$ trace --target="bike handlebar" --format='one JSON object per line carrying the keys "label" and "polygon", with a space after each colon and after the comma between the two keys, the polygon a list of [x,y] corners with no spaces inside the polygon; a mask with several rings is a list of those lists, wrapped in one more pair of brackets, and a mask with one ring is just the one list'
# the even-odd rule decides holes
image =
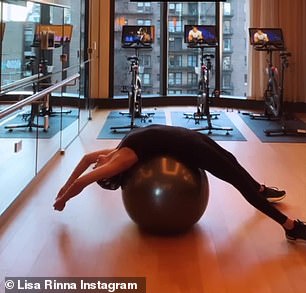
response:
{"label": "bike handlebar", "polygon": [[128,59],[126,60],[133,62],[138,62],[139,60],[140,59],[136,56],[131,56],[126,58]]}
{"label": "bike handlebar", "polygon": [[215,57],[214,54],[204,54],[203,57],[204,59],[213,58]]}
{"label": "bike handlebar", "polygon": [[285,48],[283,44],[278,45],[276,44],[269,44],[265,43],[262,43],[254,45],[254,49],[258,51],[281,51],[285,50]]}

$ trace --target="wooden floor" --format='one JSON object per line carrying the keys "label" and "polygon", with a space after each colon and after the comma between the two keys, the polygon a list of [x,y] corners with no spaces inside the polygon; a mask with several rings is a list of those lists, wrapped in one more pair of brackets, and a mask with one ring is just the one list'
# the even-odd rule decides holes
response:
{"label": "wooden floor", "polygon": [[[119,141],[113,140],[96,140],[108,111],[99,110],[93,113],[93,118],[77,140],[69,147],[64,156],[57,155],[24,192],[20,201],[1,219],[0,236],[0,292],[4,292],[4,278],[9,276],[28,277],[74,277],[146,277],[147,293],[306,293],[306,245],[288,243],[285,239],[283,229],[249,205],[233,187],[209,175],[210,187],[210,198],[208,207],[204,215],[195,227],[189,233],[174,237],[158,237],[141,233],[130,219],[124,209],[119,191],[107,191],[94,184],[86,188],[81,195],[70,202],[62,213],[53,211],[52,207],[53,201],[59,189],[83,154],[100,148],[115,147]],[[226,113],[246,138],[247,142],[219,142],[222,146],[235,154],[239,160],[257,180],[265,184],[286,189],[288,196],[278,205],[280,209],[290,216],[306,220],[306,144],[261,143],[240,118],[236,111]]]}

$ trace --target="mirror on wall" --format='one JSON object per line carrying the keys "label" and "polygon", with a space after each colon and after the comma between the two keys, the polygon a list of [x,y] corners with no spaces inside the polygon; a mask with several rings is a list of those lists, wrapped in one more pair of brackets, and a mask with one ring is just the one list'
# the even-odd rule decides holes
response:
{"label": "mirror on wall", "polygon": [[[72,5],[67,1],[14,1],[0,0],[0,65],[0,149],[1,153],[0,162],[0,215],[55,154],[66,149],[77,136],[89,119],[89,104],[86,89],[85,66],[86,58],[84,54],[86,46],[84,37],[86,8],[85,0],[74,0]],[[46,91],[51,91],[39,100],[15,108],[19,103]],[[62,83],[75,76],[80,76],[57,88],[58,84]],[[18,183],[16,177],[11,174],[18,174]],[[6,111],[13,108],[15,111]]]}

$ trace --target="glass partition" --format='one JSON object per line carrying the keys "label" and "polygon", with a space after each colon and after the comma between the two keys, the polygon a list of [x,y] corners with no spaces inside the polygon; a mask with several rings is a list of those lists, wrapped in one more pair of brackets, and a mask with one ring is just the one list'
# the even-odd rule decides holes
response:
{"label": "glass partition", "polygon": [[25,5],[9,4],[4,1],[1,2],[2,22],[2,27],[3,35],[2,39],[1,66],[1,86],[7,85],[27,76],[31,75],[31,69],[29,66],[31,51],[30,45],[33,39],[33,31],[36,23],[40,21],[39,16],[30,17],[30,15],[34,15],[39,5],[29,2],[24,2]]}
{"label": "glass partition", "polygon": [[[16,197],[28,184],[34,177],[36,173],[36,140],[30,139],[21,139],[17,138],[11,139],[6,139],[0,138],[0,209],[0,215],[3,213],[10,203],[14,201]],[[4,121],[0,119],[0,126],[2,129]],[[22,148],[22,152],[18,150]]]}
{"label": "glass partition", "polygon": [[[79,85],[78,90],[79,88],[79,131],[82,130],[87,123],[90,118],[91,120],[91,112],[89,99],[87,97],[88,88],[90,75],[86,73],[89,71],[89,64],[87,58],[87,47],[86,42],[87,38],[86,13],[86,1],[80,1],[79,7],[75,6],[71,7],[71,11],[72,11],[71,15],[73,16],[72,23],[75,22],[74,18],[79,18],[79,29],[80,33],[79,38],[79,51],[75,53],[80,56],[80,63],[81,65],[79,69],[80,76]],[[73,38],[72,42],[76,42],[77,38]]]}
{"label": "glass partition", "polygon": [[[0,0],[1,18],[1,59],[0,128],[0,214],[4,211],[36,175],[57,152],[65,150],[86,124],[90,116],[86,91],[85,77],[86,47],[84,35],[85,30],[86,0],[56,1],[56,5],[45,1],[12,1]],[[49,94],[44,94],[41,99],[28,103],[23,102],[34,96],[52,89]],[[79,74],[81,78],[73,79],[63,86],[56,88],[58,84]],[[24,103],[12,111],[8,111],[18,103]]]}

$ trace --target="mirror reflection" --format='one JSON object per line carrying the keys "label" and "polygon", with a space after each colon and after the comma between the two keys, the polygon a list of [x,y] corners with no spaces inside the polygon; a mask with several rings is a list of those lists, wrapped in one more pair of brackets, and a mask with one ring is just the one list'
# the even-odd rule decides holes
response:
{"label": "mirror reflection", "polygon": [[[0,0],[0,13],[1,17],[0,26],[1,55],[0,96],[0,214],[15,198],[58,151],[63,152],[86,124],[90,116],[85,83],[86,46],[84,38],[85,24],[85,0],[75,0],[72,5],[66,5],[71,1],[56,1],[56,5],[45,3],[41,1],[14,1]],[[17,180],[12,174],[16,173],[16,165],[20,167],[22,176]]]}

